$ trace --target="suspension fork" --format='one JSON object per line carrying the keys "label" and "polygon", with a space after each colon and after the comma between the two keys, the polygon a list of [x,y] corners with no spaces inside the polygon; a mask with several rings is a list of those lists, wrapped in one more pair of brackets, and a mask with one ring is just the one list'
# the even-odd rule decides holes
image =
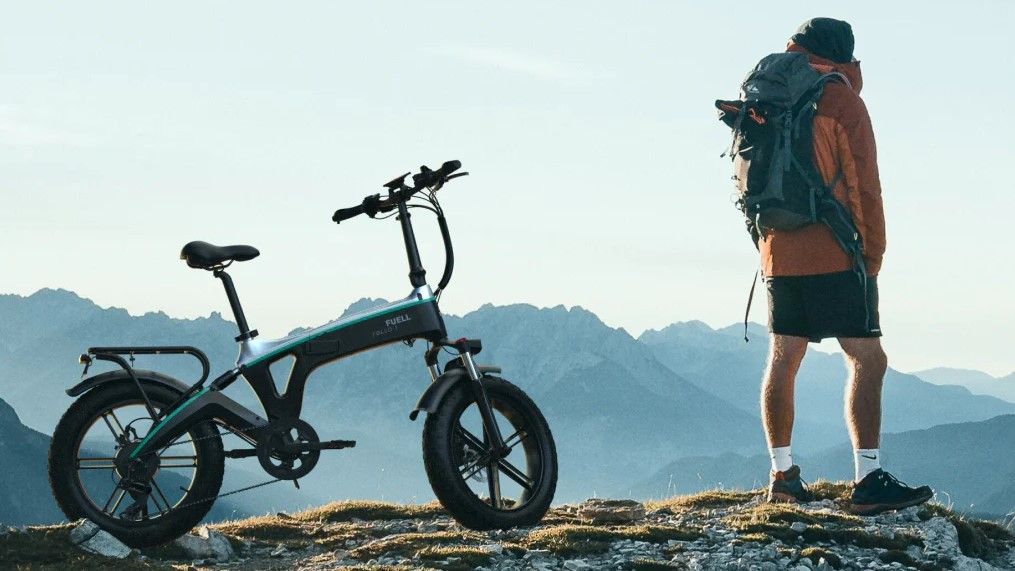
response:
{"label": "suspension fork", "polygon": [[507,450],[494,415],[488,395],[482,382],[482,376],[479,372],[473,359],[471,352],[459,347],[460,357],[470,381],[472,391],[481,415],[485,432],[491,446],[491,451],[496,459],[502,458]]}

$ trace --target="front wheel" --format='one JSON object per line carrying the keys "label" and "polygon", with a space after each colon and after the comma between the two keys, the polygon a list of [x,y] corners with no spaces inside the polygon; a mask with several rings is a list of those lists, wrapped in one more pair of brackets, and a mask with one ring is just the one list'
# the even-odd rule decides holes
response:
{"label": "front wheel", "polygon": [[426,471],[433,490],[444,507],[464,526],[478,530],[498,529],[534,525],[546,514],[554,495],[557,478],[557,457],[552,435],[545,419],[533,401],[518,387],[500,378],[485,376],[482,381],[508,452],[498,460],[492,453],[476,401],[471,380],[457,383],[441,402],[438,410],[428,415],[423,432],[423,454]]}

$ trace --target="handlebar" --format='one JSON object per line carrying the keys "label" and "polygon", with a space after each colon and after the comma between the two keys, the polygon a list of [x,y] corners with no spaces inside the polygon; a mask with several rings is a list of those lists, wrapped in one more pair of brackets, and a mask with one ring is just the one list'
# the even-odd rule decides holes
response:
{"label": "handlebar", "polygon": [[389,191],[388,197],[383,198],[378,194],[365,197],[360,205],[336,210],[332,218],[333,222],[340,223],[364,213],[373,218],[377,213],[391,211],[399,204],[407,201],[418,192],[425,188],[434,188],[438,190],[450,179],[467,174],[463,173],[453,175],[461,166],[461,162],[457,160],[446,161],[438,170],[432,170],[426,166],[421,166],[420,172],[412,176],[413,186],[409,187],[405,184],[404,180],[410,173],[397,177],[384,185]]}
{"label": "handlebar", "polygon": [[447,222],[433,193],[441,189],[446,182],[455,178],[468,175],[467,172],[456,173],[461,167],[461,161],[454,160],[445,162],[437,171],[421,165],[420,172],[412,176],[413,187],[408,186],[404,180],[412,173],[406,173],[383,185],[388,189],[388,195],[384,198],[379,194],[368,196],[357,206],[336,210],[332,218],[337,224],[365,213],[372,218],[379,213],[388,212],[398,208],[410,269],[410,281],[415,288],[426,285],[425,272],[420,259],[409,215],[407,203],[415,194],[425,188],[430,190],[430,201],[433,207],[428,209],[436,212],[445,252],[445,267],[434,294],[438,294],[446,288],[452,276],[454,265],[454,254]]}
{"label": "handlebar", "polygon": [[333,216],[333,219],[336,223],[353,218],[364,213],[364,208],[362,204],[351,208],[346,208],[338,209]]}

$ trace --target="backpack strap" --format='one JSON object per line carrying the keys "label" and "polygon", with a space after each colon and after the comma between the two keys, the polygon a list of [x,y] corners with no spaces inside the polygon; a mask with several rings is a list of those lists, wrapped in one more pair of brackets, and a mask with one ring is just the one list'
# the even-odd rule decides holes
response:
{"label": "backpack strap", "polygon": [[749,293],[745,311],[744,326],[744,341],[749,343],[748,330],[748,323],[750,311],[759,275],[759,271],[756,270]]}
{"label": "backpack strap", "polygon": [[739,143],[738,138],[746,109],[746,104],[742,102],[732,127],[732,138],[731,145],[727,151],[720,155],[720,159],[726,156],[736,157],[735,156],[739,150]]}

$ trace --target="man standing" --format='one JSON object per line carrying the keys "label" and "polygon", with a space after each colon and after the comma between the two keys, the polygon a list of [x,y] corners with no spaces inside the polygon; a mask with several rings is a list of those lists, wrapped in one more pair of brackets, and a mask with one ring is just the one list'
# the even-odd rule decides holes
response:
{"label": "man standing", "polygon": [[759,245],[769,304],[770,351],[762,388],[761,411],[772,463],[769,501],[790,502],[808,501],[813,498],[800,479],[800,468],[793,463],[790,445],[794,414],[794,380],[809,343],[836,337],[845,355],[849,376],[845,393],[845,417],[854,449],[855,471],[851,512],[869,514],[925,503],[934,493],[929,487],[910,488],[880,468],[881,387],[888,360],[881,346],[878,313],[877,278],[885,248],[885,227],[873,131],[868,112],[859,95],[862,83],[859,64],[853,57],[854,37],[849,23],[824,17],[805,22],[791,38],[786,51],[806,53],[812,68],[823,74],[837,72],[844,78],[826,83],[813,119],[813,153],[815,166],[834,196],[849,212],[860,234],[868,279],[866,285],[859,279],[852,261],[826,224],[817,223],[792,231],[766,230]]}

